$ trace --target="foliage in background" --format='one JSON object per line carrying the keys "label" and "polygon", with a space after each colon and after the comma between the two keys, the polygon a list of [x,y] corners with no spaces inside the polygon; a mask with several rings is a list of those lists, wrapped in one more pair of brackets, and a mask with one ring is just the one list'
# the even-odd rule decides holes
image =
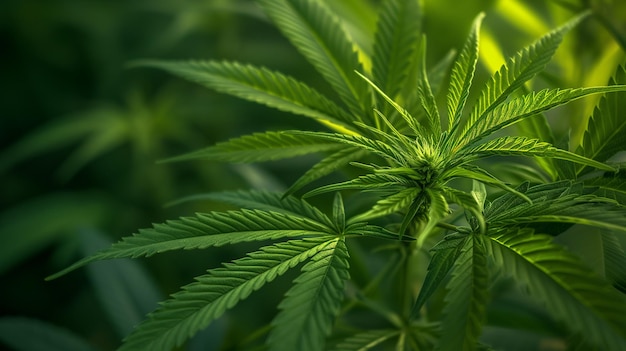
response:
{"label": "foliage in background", "polygon": [[[184,157],[240,162],[265,161],[309,153],[328,155],[307,173],[305,166],[315,159],[269,165],[279,177],[273,178],[257,167],[240,165],[230,169],[256,187],[282,192],[231,192],[206,194],[194,197],[254,209],[213,213],[157,226],[95,258],[149,254],[177,247],[168,245],[145,249],[141,236],[157,241],[168,236],[211,234],[180,246],[187,248],[283,237],[297,239],[265,248],[199,279],[154,315],[156,320],[173,317],[166,333],[150,322],[133,334],[126,347],[154,342],[164,347],[180,343],[251,291],[295,265],[302,268],[273,322],[274,308],[290,285],[285,277],[255,295],[271,306],[243,305],[212,325],[203,344],[202,332],[187,347],[214,348],[223,337],[225,346],[242,338],[228,336],[261,328],[241,345],[254,345],[265,338],[264,322],[274,326],[267,342],[275,347],[302,343],[319,350],[337,313],[341,313],[329,343],[340,349],[358,349],[359,345],[394,344],[399,347],[430,349],[442,339],[441,349],[472,348],[480,334],[482,343],[505,348],[508,329],[517,338],[547,338],[560,345],[599,345],[613,349],[625,341],[601,323],[619,325],[620,296],[607,289],[592,292],[603,278],[570,279],[591,268],[624,292],[621,239],[624,193],[621,175],[606,178],[592,169],[613,170],[593,160],[606,161],[621,147],[619,94],[606,95],[592,114],[589,107],[550,111],[546,117],[530,116],[589,93],[613,90],[546,90],[523,97],[527,89],[587,85],[586,74],[563,74],[578,66],[595,69],[593,79],[609,76],[624,52],[610,48],[620,43],[619,28],[603,39],[609,49],[589,50],[597,57],[571,62],[579,47],[566,40],[555,57],[556,66],[545,66],[574,21],[547,36],[494,77],[489,93],[478,94],[486,79],[476,61],[495,71],[499,49],[511,53],[509,37],[499,38],[489,25],[479,35],[477,20],[465,46],[458,35],[451,46],[429,31],[429,18],[451,18],[437,2],[426,2],[424,31],[431,41],[420,40],[420,21],[400,19],[420,17],[417,2],[389,1],[378,10],[352,1],[319,3],[294,1],[293,8],[270,0],[261,3],[273,21],[330,84],[286,60],[283,65],[266,57],[268,64],[311,82],[311,87],[275,71],[224,62],[188,64],[151,63],[215,89],[317,120],[338,133],[268,132],[237,138]],[[80,237],[83,255],[93,251],[93,226],[117,233],[145,224],[145,220],[193,212],[195,202],[179,202],[186,206],[164,215],[158,207],[174,193],[241,187],[222,171],[199,164],[154,168],[150,161],[207,143],[202,136],[193,136],[197,127],[172,116],[195,100],[184,93],[193,87],[177,85],[147,102],[133,92],[126,109],[102,105],[40,129],[7,149],[0,160],[5,171],[24,159],[39,160],[53,149],[83,140],[83,144],[58,167],[61,178],[79,177],[78,190],[89,189],[89,178],[110,183],[102,188],[114,190],[113,194],[48,194],[10,209],[0,222],[6,249],[5,272],[57,240],[68,243],[52,259],[74,257]],[[105,313],[116,314],[138,310],[132,317],[113,322],[119,335],[125,335],[162,294],[152,283],[128,284],[146,275],[139,269],[104,265],[89,275],[96,292],[116,285],[120,294],[98,294]],[[518,1],[492,3],[494,15],[516,24],[507,13],[525,13],[533,20],[518,28],[533,38],[553,27],[544,18],[546,12],[561,20],[589,5],[599,22],[612,29],[598,4],[560,4],[539,10]],[[206,12],[163,2],[163,9],[176,14],[171,36],[163,35],[169,45],[185,37],[185,31],[202,24],[202,14],[224,8],[262,18],[255,4],[232,8],[227,2],[213,2]],[[255,123],[222,135],[216,130],[214,140],[263,129],[312,130],[316,125],[245,105]],[[179,321],[182,301],[208,295],[218,281],[234,287],[228,275],[236,272],[243,286],[207,305],[201,319],[186,324]],[[320,196],[310,198],[326,215],[300,199],[281,200],[285,186],[304,174],[286,192],[295,195],[310,182],[308,196],[342,189],[345,199]],[[175,276],[167,257],[149,266],[170,293],[183,279]],[[44,324],[21,319],[6,319],[0,337],[13,346],[20,325],[48,332]],[[132,144],[136,156],[128,161],[137,171],[131,182],[110,176],[111,169],[123,170],[125,152],[110,153]],[[183,254],[181,265],[197,276],[206,265],[204,255]],[[522,137],[483,138],[500,128],[518,121]],[[238,256],[239,249],[210,250],[213,264]],[[511,272],[536,299],[530,303],[505,276]],[[446,52],[453,45],[461,50],[452,71],[448,100],[446,74],[454,57]],[[232,124],[238,108],[222,111],[211,108],[209,113]],[[128,219],[129,186],[142,210]],[[591,116],[588,129],[575,130],[568,142],[564,126],[587,126],[579,121]],[[272,49],[251,45],[251,54],[233,58],[247,60]],[[552,318],[532,307],[539,300],[548,301]],[[535,157],[535,163],[522,159],[481,159],[494,155]],[[577,255],[571,255],[539,233],[551,235]],[[315,283],[324,292],[323,299],[308,298]],[[194,45],[189,55],[219,57],[215,53],[199,54]],[[198,180],[201,173],[207,183],[189,184],[190,175]],[[611,85],[626,81],[619,69]],[[14,241],[5,233],[28,232]],[[455,24],[461,34],[469,17]],[[169,56],[148,50],[139,56]],[[431,249],[439,237],[457,231]],[[598,100],[584,99],[585,106],[595,106]],[[341,168],[346,180],[330,173]],[[345,17],[340,23],[326,9]],[[602,292],[615,297],[609,306]],[[338,183],[327,182],[315,179],[326,176]],[[459,178],[479,180],[473,186]],[[581,336],[582,325],[594,325]],[[288,49],[280,57],[295,57]],[[570,123],[557,124],[570,114]],[[123,277],[136,270],[135,278]],[[600,229],[590,234],[589,225]]]}

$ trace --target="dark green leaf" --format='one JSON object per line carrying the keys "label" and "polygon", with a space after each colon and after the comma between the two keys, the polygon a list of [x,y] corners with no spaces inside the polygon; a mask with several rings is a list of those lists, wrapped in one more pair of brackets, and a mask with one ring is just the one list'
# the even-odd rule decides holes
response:
{"label": "dark green leaf", "polygon": [[258,210],[279,212],[287,215],[305,217],[318,222],[326,224],[328,227],[332,227],[332,222],[327,216],[304,200],[289,196],[285,197],[282,194],[258,190],[241,190],[239,191],[228,191],[200,194],[188,197],[171,204],[172,205],[183,201],[204,200],[216,201],[252,210]]}
{"label": "dark green leaf", "polygon": [[603,231],[602,234],[602,242],[604,261],[604,269],[607,280],[613,284],[617,289],[626,294],[626,254],[617,236],[611,232]]}
{"label": "dark green leaf", "polygon": [[275,24],[290,41],[330,84],[350,110],[358,116],[363,112],[365,107],[370,107],[363,98],[367,90],[365,84],[355,75],[354,71],[363,71],[351,41],[347,36],[338,19],[319,1],[305,0],[260,0],[259,3]]}
{"label": "dark green leaf", "polygon": [[292,268],[321,252],[327,250],[329,237],[312,240],[300,240],[287,242],[265,247],[258,251],[251,253],[246,257],[224,265],[225,267],[211,270],[205,275],[196,278],[197,281],[184,287],[167,300],[128,336],[120,350],[169,350],[181,344],[201,329],[206,327],[215,319],[257,290]]}
{"label": "dark green leaf", "polygon": [[294,286],[286,293],[285,298],[279,306],[281,310],[272,322],[273,327],[267,342],[270,350],[286,350],[323,351],[326,337],[330,332],[335,319],[339,312],[344,295],[344,285],[349,278],[348,263],[349,255],[343,239],[337,238],[331,241],[326,242],[323,246],[302,269],[302,274],[294,280]]}
{"label": "dark green leaf", "polygon": [[243,209],[239,211],[200,213],[193,217],[188,217],[169,221],[163,224],[156,224],[153,228],[140,230],[138,234],[125,238],[108,248],[81,260],[69,267],[47,278],[54,279],[91,262],[106,259],[148,256],[168,251],[180,249],[199,249],[222,246],[227,244],[286,238],[295,238],[305,236],[324,236],[334,231],[320,223],[298,216],[291,216],[276,212]]}
{"label": "dark green leaf", "polygon": [[452,275],[447,285],[448,292],[445,299],[446,305],[443,312],[444,316],[441,327],[442,333],[438,350],[474,350],[486,318],[486,311],[489,295],[489,283],[487,267],[487,258],[483,242],[482,235],[471,235],[465,239],[452,269]]}
{"label": "dark green leaf", "polygon": [[422,306],[427,302],[430,297],[438,288],[445,279],[459,256],[466,239],[464,236],[460,238],[447,239],[440,242],[431,249],[433,253],[428,266],[428,270],[416,301],[413,307],[412,314],[412,319],[419,319]]}
{"label": "dark green leaf", "polygon": [[374,81],[379,88],[393,98],[399,93],[409,80],[409,73],[417,61],[416,57],[421,27],[421,11],[419,2],[415,0],[392,0],[384,2],[378,20],[374,43],[373,62],[372,72]]}
{"label": "dark green leaf", "polygon": [[561,247],[551,242],[551,236],[534,234],[529,230],[510,230],[492,233],[485,243],[488,254],[505,273],[514,277],[517,283],[526,287],[531,295],[541,300],[549,312],[573,331],[584,334],[589,343],[605,350],[618,350],[626,348],[626,337],[623,327],[626,323],[626,300],[615,289],[580,262],[578,258],[569,253]]}
{"label": "dark green leaf", "polygon": [[352,119],[349,114],[330,100],[312,88],[290,77],[263,67],[259,68],[234,62],[198,61],[183,62],[141,61],[137,65],[159,68],[217,91],[262,104],[284,111],[312,118],[323,123],[330,122],[344,126],[351,123]]}
{"label": "dark green leaf", "polygon": [[[614,94],[605,95],[600,101],[588,123],[587,129],[584,134],[581,144],[577,149],[577,153],[589,158],[600,161],[605,161],[619,151],[626,150],[626,146],[624,136],[626,133],[626,118],[623,117],[626,113],[626,92],[622,92]],[[620,66],[609,83],[611,85],[626,84],[626,67]],[[576,173],[581,173],[584,169],[580,166]]]}
{"label": "dark green leaf", "polygon": [[353,147],[346,147],[348,148],[343,148],[328,156],[311,168],[295,182],[291,186],[285,193],[285,196],[292,194],[311,182],[329,174],[347,165],[351,162],[359,159],[368,153]]}
{"label": "dark green leaf", "polygon": [[0,213],[0,265],[0,274],[4,273],[49,245],[59,240],[74,236],[81,228],[99,225],[107,211],[107,203],[105,198],[91,194],[53,193],[21,203]]}

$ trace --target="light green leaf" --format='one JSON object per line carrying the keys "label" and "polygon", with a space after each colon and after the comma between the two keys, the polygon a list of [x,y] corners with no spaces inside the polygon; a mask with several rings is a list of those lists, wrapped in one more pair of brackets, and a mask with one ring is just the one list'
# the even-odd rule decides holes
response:
{"label": "light green leaf", "polygon": [[482,235],[473,234],[466,238],[452,269],[451,277],[446,287],[448,291],[445,300],[444,315],[441,326],[442,333],[437,350],[450,350],[469,351],[474,350],[486,318],[486,309],[489,297],[489,282],[487,266],[487,258],[483,242]]}
{"label": "light green leaf", "polygon": [[434,136],[439,136],[441,133],[441,121],[439,112],[434,94],[430,84],[429,77],[426,68],[426,50],[427,46],[426,41],[426,36],[424,35],[421,40],[420,55],[420,79],[418,85],[418,97],[422,107],[426,113],[429,123],[430,130]]}
{"label": "light green leaf", "polygon": [[371,105],[364,99],[367,90],[363,82],[355,75],[354,71],[363,71],[352,43],[336,17],[319,1],[305,0],[260,0],[259,3],[274,23],[280,30],[300,52],[330,84],[350,110],[358,116]]}
{"label": "light green leaf", "polygon": [[511,230],[494,233],[485,241],[488,254],[505,273],[514,277],[516,282],[526,287],[531,295],[540,300],[551,314],[574,332],[584,334],[589,343],[603,350],[617,350],[626,349],[626,338],[623,327],[626,323],[626,302],[622,295],[573,256],[561,247],[551,242],[551,236],[534,234],[529,230]]}
{"label": "light green leaf", "polygon": [[351,123],[352,119],[348,113],[326,97],[307,85],[281,73],[264,68],[232,62],[200,61],[178,62],[154,61],[140,61],[136,65],[159,68],[217,91],[262,104],[284,111],[312,118],[322,122],[327,121],[344,126]]}
{"label": "light green leaf", "polygon": [[410,80],[409,74],[418,61],[416,55],[419,41],[421,26],[421,8],[418,0],[392,0],[383,2],[378,20],[374,43],[374,49],[372,57],[373,65],[372,69],[373,79],[377,86],[391,97],[395,98],[407,84]]}
{"label": "light green leaf", "polygon": [[[624,136],[626,133],[626,118],[623,117],[626,113],[626,92],[613,94],[605,95],[600,101],[588,123],[588,125],[581,142],[576,151],[577,153],[589,158],[600,161],[605,161],[619,151],[626,150],[626,146]],[[609,83],[611,85],[626,84],[626,67],[620,66]],[[583,173],[584,167],[578,167],[576,174]]]}
{"label": "light green leaf", "polygon": [[335,319],[339,312],[344,295],[344,285],[349,278],[348,263],[349,255],[343,239],[337,238],[325,243],[323,249],[316,253],[302,269],[302,274],[295,279],[293,287],[287,292],[284,299],[279,306],[281,310],[272,322],[273,328],[269,335],[267,343],[270,350],[285,350],[320,351],[324,350],[325,338],[330,332]]}
{"label": "light green leaf", "polygon": [[[410,225],[414,223],[414,219],[419,215],[424,215],[426,211],[426,207],[427,197],[423,192],[419,192],[415,198],[414,198],[405,215],[398,231],[399,240],[403,240],[405,234]],[[424,243],[419,243],[420,247]]]}
{"label": "light green leaf", "polygon": [[388,340],[396,337],[400,334],[400,330],[388,329],[383,329],[379,330],[370,330],[356,334],[345,339],[330,350],[334,351],[367,351]]}
{"label": "light green leaf", "polygon": [[292,268],[321,252],[327,249],[329,237],[310,240],[296,240],[265,247],[258,251],[251,253],[246,257],[227,264],[222,268],[212,269],[205,275],[196,278],[197,281],[184,287],[165,302],[129,335],[119,351],[143,349],[168,351],[180,345],[200,330],[206,327],[215,319],[257,290]]}
{"label": "light green leaf", "polygon": [[472,194],[447,186],[442,187],[442,191],[448,202],[449,203],[455,203],[465,210],[473,215],[473,220],[477,221],[473,224],[471,219],[470,222],[474,229],[478,229],[479,232],[484,232],[486,227],[482,206],[478,203],[476,198]]}
{"label": "light green leaf", "polygon": [[262,162],[287,158],[313,153],[337,149],[338,145],[327,140],[311,136],[296,134],[289,131],[280,131],[276,132],[270,131],[263,133],[256,133],[232,139],[225,142],[220,142],[213,146],[187,154],[171,158],[164,161],[182,161],[198,159],[203,159],[226,162],[243,163]]}
{"label": "light green leaf", "polygon": [[[371,86],[377,94],[381,96],[387,103],[393,107],[411,129],[414,134],[419,136],[423,136],[422,127],[419,123],[414,117],[410,115],[408,111],[397,103],[374,83],[369,79],[360,73],[356,73]],[[398,131],[381,112],[376,110],[377,116],[383,120],[385,126],[387,126],[393,133],[401,139],[403,135],[398,132]],[[377,129],[384,127],[377,124]]]}
{"label": "light green leaf", "polygon": [[626,85],[613,85],[615,86],[582,88],[570,89],[546,89],[536,92],[532,92],[499,105],[485,114],[473,124],[468,126],[467,132],[463,135],[462,139],[458,145],[464,145],[463,148],[470,148],[491,134],[511,125],[525,118],[527,118],[577,99],[593,94],[626,91]]}
{"label": "light green leaf", "polygon": [[[522,135],[555,145],[555,138],[552,131],[545,114],[541,113],[530,118],[523,119],[516,123],[516,127],[518,131],[518,134]],[[559,177],[553,159],[546,157],[535,157],[535,160],[542,170],[548,174],[551,180],[555,180]]]}
{"label": "light green leaf", "polygon": [[353,147],[346,147],[348,148],[343,148],[328,156],[311,168],[296,181],[291,186],[285,193],[285,196],[292,194],[308,184],[339,169],[349,164],[349,162],[357,160],[363,157],[367,154],[364,150],[360,150]]}
{"label": "light green leaf", "polygon": [[336,192],[333,203],[333,221],[338,232],[339,233],[343,233],[345,229],[346,225],[345,211],[344,206],[343,200],[340,192]]}
{"label": "light green leaf", "polygon": [[410,180],[403,177],[384,173],[377,173],[373,174],[367,174],[344,182],[323,186],[312,190],[303,195],[303,197],[308,197],[315,196],[320,194],[335,191],[352,190],[386,191],[391,189],[396,190],[402,190],[406,188],[414,188],[417,184]]}
{"label": "light green leaf", "polygon": [[218,247],[228,244],[285,238],[293,238],[305,236],[324,236],[334,231],[320,223],[298,216],[291,216],[276,212],[243,209],[239,211],[199,213],[194,217],[185,217],[178,220],[172,220],[162,224],[155,224],[153,228],[140,230],[138,234],[124,238],[110,247],[91,256],[82,259],[71,266],[47,278],[54,279],[91,262],[106,259],[148,256],[168,251],[180,249],[202,249],[210,247]]}
{"label": "light green leaf", "polygon": [[452,49],[431,68],[428,72],[428,78],[434,95],[437,96],[440,92],[445,82],[451,67],[455,62],[457,51]]}
{"label": "light green leaf", "polygon": [[291,216],[296,216],[305,217],[328,226],[332,227],[333,225],[329,218],[315,207],[306,202],[305,200],[289,196],[286,197],[279,193],[257,190],[241,190],[237,191],[231,191],[215,192],[195,195],[182,199],[170,204],[171,205],[185,201],[202,200],[208,200],[220,202],[252,210],[258,210],[278,212]]}
{"label": "light green leaf", "polygon": [[487,196],[487,192],[484,184],[480,182],[474,181],[472,183],[472,188],[471,195],[475,200],[481,212],[484,210],[484,207]]}
{"label": "light green leaf", "polygon": [[364,221],[385,216],[394,213],[400,212],[409,207],[409,206],[420,191],[420,189],[416,187],[409,188],[406,188],[401,190],[396,193],[392,194],[377,201],[371,209],[352,218],[351,221]]}
{"label": "light green leaf", "polygon": [[450,84],[447,103],[448,109],[448,118],[449,122],[448,127],[450,137],[454,134],[460,123],[465,105],[468,97],[474,74],[478,57],[479,37],[480,26],[484,17],[484,13],[480,13],[476,18],[473,23],[468,37],[454,65],[450,79]]}
{"label": "light green leaf", "polygon": [[477,166],[469,165],[465,165],[457,167],[445,172],[445,177],[461,177],[479,181],[485,183],[485,184],[494,186],[513,194],[529,202],[531,201],[522,193],[512,188],[483,169]]}
{"label": "light green leaf", "polygon": [[[374,113],[377,125],[377,127],[369,126],[359,122],[354,123],[365,131],[370,132],[372,138],[389,146],[395,150],[419,150],[413,146],[419,142],[424,142],[420,135],[415,134],[415,140],[402,133],[395,127],[387,117],[375,108]],[[413,118],[407,114],[403,114],[402,120],[407,124],[409,119]],[[411,129],[416,128],[421,128],[416,124],[411,122]],[[396,106],[401,109],[403,107],[398,106]]]}
{"label": "light green leaf", "polygon": [[18,351],[94,351],[95,349],[82,339],[70,332],[57,326],[39,320],[23,317],[9,317],[5,316],[0,319],[0,344],[11,347],[11,350]]}
{"label": "light green leaf", "polygon": [[465,243],[466,237],[445,239],[437,244],[430,250],[432,253],[425,277],[412,311],[412,319],[419,319],[421,309],[424,305],[445,279],[455,263],[461,252],[461,249]]}
{"label": "light green leaf", "polygon": [[424,190],[428,198],[428,212],[424,227],[419,231],[418,247],[422,247],[439,221],[449,213],[449,208],[446,200],[443,194],[443,192],[438,189],[432,189],[427,187]]}
{"label": "light green leaf", "polygon": [[542,71],[549,62],[562,41],[565,34],[569,31],[588,15],[588,13],[577,17],[547,34],[532,44],[523,49],[507,60],[500,70],[493,75],[486,87],[482,89],[480,97],[475,105],[466,125],[465,131],[460,135],[464,136],[468,128],[474,124],[497,106],[506,101],[509,95],[521,87],[538,73]]}
{"label": "light green leaf", "polygon": [[391,161],[396,165],[408,165],[409,162],[404,155],[393,147],[384,142],[376,139],[372,139],[358,135],[352,135],[333,133],[312,132],[298,131],[293,131],[289,134],[296,136],[304,135],[305,136],[310,136],[312,139],[317,138],[320,140],[327,140],[334,143],[341,143],[347,145],[354,146],[379,156],[387,160]]}
{"label": "light green leaf", "polygon": [[555,158],[590,166],[601,169],[610,170],[613,168],[602,163],[565,150],[559,149],[546,142],[535,139],[517,136],[507,136],[502,138],[493,139],[473,147],[464,149],[461,153],[460,159],[466,162],[476,159],[497,155],[532,156],[537,156]]}

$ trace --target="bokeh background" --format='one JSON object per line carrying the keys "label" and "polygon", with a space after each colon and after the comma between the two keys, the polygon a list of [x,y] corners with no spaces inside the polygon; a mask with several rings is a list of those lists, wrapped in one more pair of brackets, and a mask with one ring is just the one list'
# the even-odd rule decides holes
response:
{"label": "bokeh background", "polygon": [[[163,299],[207,269],[244,254],[246,245],[199,252],[170,253],[140,260],[97,263],[49,283],[43,278],[113,241],[155,223],[201,211],[225,208],[209,202],[195,201],[169,206],[170,202],[194,194],[218,190],[246,188],[284,189],[303,172],[313,159],[307,158],[257,165],[227,165],[205,162],[157,163],[162,160],[250,132],[286,128],[322,128],[312,122],[219,94],[151,69],[129,67],[133,61],[144,58],[237,60],[280,70],[327,92],[328,87],[271,24],[252,0],[2,0],[0,10],[0,350],[114,350],[134,326]],[[590,8],[595,14],[569,35],[538,84],[562,87],[605,85],[617,64],[624,62],[626,43],[626,0],[424,0],[424,31],[429,38],[428,64],[434,64],[452,49],[460,47],[475,15],[482,11],[487,14],[481,35],[481,60],[476,82],[480,85],[502,64],[503,59],[577,13]],[[271,292],[259,292],[255,302],[245,302],[192,340],[185,350],[226,350],[247,346],[248,331],[272,319],[279,297]],[[367,52],[374,29],[379,0],[322,0],[346,21],[346,28]],[[549,118],[559,138],[579,138],[597,99],[593,97],[573,103]]]}

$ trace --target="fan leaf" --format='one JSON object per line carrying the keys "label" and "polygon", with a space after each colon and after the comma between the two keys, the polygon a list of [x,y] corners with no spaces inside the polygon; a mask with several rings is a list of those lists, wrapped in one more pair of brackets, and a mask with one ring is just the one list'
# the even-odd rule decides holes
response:
{"label": "fan leaf", "polygon": [[412,319],[419,319],[421,309],[424,305],[445,279],[455,263],[460,254],[466,239],[464,236],[460,238],[447,238],[440,242],[431,249],[432,255],[427,270],[426,276],[420,290],[412,311]]}
{"label": "fan leaf", "polygon": [[422,229],[419,233],[418,247],[423,247],[424,244],[429,237],[431,232],[442,218],[449,214],[449,209],[448,204],[442,192],[438,189],[434,190],[426,187],[424,191],[428,199],[428,212],[424,227]]}
{"label": "fan leaf", "polygon": [[536,92],[529,93],[499,105],[485,114],[473,124],[469,126],[459,145],[465,145],[464,148],[469,148],[486,137],[495,132],[516,123],[521,120],[551,109],[577,99],[593,94],[597,94],[613,92],[626,91],[626,85],[613,85],[615,86],[582,88],[570,89],[546,89]]}
{"label": "fan leaf", "polygon": [[[578,154],[600,161],[605,161],[619,151],[625,150],[624,136],[626,133],[626,118],[623,117],[626,112],[626,92],[622,92],[614,94],[605,95],[600,101],[589,121],[581,143],[577,150]],[[611,80],[609,85],[626,84],[626,67],[620,66]],[[577,174],[583,173],[584,167],[578,167]]]}
{"label": "fan leaf", "polygon": [[593,178],[584,180],[584,185],[594,189],[594,195],[612,199],[624,206],[626,206],[626,179],[623,172],[620,172],[613,177]]}
{"label": "fan leaf", "polygon": [[488,84],[481,92],[481,94],[469,118],[463,136],[467,131],[468,127],[473,125],[501,103],[505,102],[509,95],[522,86],[536,75],[543,70],[552,57],[562,41],[564,35],[568,32],[584,18],[589,14],[585,14],[577,17],[547,34],[535,42],[508,59],[506,63],[492,77]]}
{"label": "fan leaf", "polygon": [[587,225],[612,230],[626,231],[626,208],[609,199],[598,197],[594,195],[584,194],[585,190],[581,183],[563,182],[536,186],[523,191],[528,198],[532,200],[532,204],[522,203],[507,194],[495,200],[485,212],[485,216],[490,226],[514,226],[526,224],[549,223],[566,223]]}
{"label": "fan leaf", "polygon": [[324,350],[325,338],[330,333],[334,320],[339,313],[344,294],[344,286],[349,277],[348,252],[343,238],[337,238],[325,243],[323,249],[316,253],[302,269],[302,274],[295,279],[293,287],[287,292],[284,299],[279,306],[281,310],[272,323],[273,328],[269,335],[267,343],[270,350],[287,350],[320,351]]}
{"label": "fan leaf", "polygon": [[374,83],[392,98],[396,97],[408,81],[412,66],[417,62],[416,56],[421,28],[421,11],[419,2],[415,0],[394,0],[384,2],[378,19],[374,43],[372,72]]}
{"label": "fan leaf", "polygon": [[477,166],[469,165],[465,165],[453,168],[445,173],[445,176],[450,178],[457,177],[461,177],[479,181],[485,184],[494,186],[520,197],[521,198],[528,202],[531,202],[529,198],[524,194],[509,186],[505,183],[493,176],[483,169]]}
{"label": "fan leaf", "polygon": [[530,294],[543,301],[548,311],[556,318],[571,328],[573,332],[584,334],[587,341],[603,350],[620,350],[626,348],[626,341],[623,328],[626,323],[626,301],[617,291],[583,264],[574,256],[552,242],[550,236],[533,234],[531,230],[519,230],[515,229],[492,234],[485,242],[488,253],[503,270],[503,272],[514,277],[516,282],[527,287]]}
{"label": "fan leaf", "polygon": [[353,71],[364,71],[353,48],[354,44],[347,35],[340,23],[330,11],[318,1],[304,0],[260,0],[259,3],[275,24],[288,39],[328,82],[351,111],[358,116],[371,105],[365,99],[367,88]]}
{"label": "fan leaf", "polygon": [[435,136],[439,136],[441,133],[441,119],[432,86],[431,86],[428,73],[426,69],[426,36],[424,35],[421,40],[420,55],[420,79],[418,83],[418,97],[421,105],[427,116],[431,133]]}
{"label": "fan leaf", "polygon": [[443,186],[442,191],[448,202],[449,203],[455,203],[465,210],[469,212],[477,222],[476,224],[480,232],[484,232],[486,227],[482,206],[478,203],[476,197],[472,194],[451,187]]}
{"label": "fan leaf", "polygon": [[452,275],[447,285],[448,292],[445,299],[444,315],[441,327],[442,333],[438,350],[474,350],[484,322],[486,318],[486,306],[488,302],[489,283],[486,254],[482,237],[478,235],[471,235],[465,239],[452,270]]}
{"label": "fan leaf", "polygon": [[300,131],[294,131],[289,134],[300,136],[298,135],[310,136],[312,140],[316,138],[319,140],[328,140],[335,143],[340,143],[356,147],[381,157],[392,162],[396,165],[408,165],[409,161],[406,156],[400,151],[386,143],[376,139],[372,139],[358,135],[351,135],[335,133],[312,132]]}
{"label": "fan leaf", "polygon": [[450,79],[450,85],[448,93],[448,103],[449,135],[454,135],[457,128],[460,123],[464,108],[468,97],[474,74],[478,57],[479,39],[479,32],[482,21],[484,17],[484,12],[477,16],[472,25],[470,33],[453,67]]}
{"label": "fan leaf", "polygon": [[337,149],[338,145],[323,139],[305,135],[303,136],[297,135],[292,131],[282,131],[274,132],[270,131],[268,132],[251,134],[231,139],[225,142],[220,142],[213,146],[184,155],[179,156],[168,159],[165,161],[181,161],[201,159],[225,162],[240,163],[244,163],[263,162],[299,156],[307,154]]}
{"label": "fan leaf", "polygon": [[186,286],[166,301],[129,335],[119,351],[140,349],[159,350],[169,350],[180,345],[198,331],[204,328],[230,308],[285,272],[326,249],[329,237],[312,240],[296,240],[265,247],[258,251],[250,253],[247,257],[225,264],[225,267],[211,270],[205,275],[196,278],[197,281]]}
{"label": "fan leaf", "polygon": [[220,202],[252,210],[258,210],[279,212],[291,216],[298,216],[307,218],[326,225],[331,228],[333,225],[329,218],[318,209],[308,203],[304,200],[289,196],[283,196],[282,194],[258,190],[241,190],[237,191],[228,191],[207,193],[190,196],[169,204],[172,205],[186,201],[203,200],[207,200]]}
{"label": "fan leaf", "polygon": [[146,61],[139,61],[138,65],[162,69],[170,73],[200,84],[214,90],[284,111],[312,118],[323,123],[331,122],[343,126],[349,125],[352,119],[350,114],[314,89],[303,83],[281,73],[262,67],[256,67],[235,62],[197,61],[181,62]]}
{"label": "fan leaf", "polygon": [[396,193],[392,194],[377,201],[375,205],[369,210],[350,219],[354,221],[370,220],[376,218],[399,212],[409,207],[417,195],[420,191],[420,189],[416,187],[402,189]]}
{"label": "fan leaf", "polygon": [[328,156],[312,167],[295,182],[290,187],[285,193],[285,196],[292,194],[308,184],[339,169],[340,168],[345,166],[351,162],[359,159],[367,154],[364,150],[360,150],[353,147],[349,147],[347,148],[343,148]]}
{"label": "fan leaf", "polygon": [[349,190],[362,190],[379,191],[381,192],[392,189],[401,191],[407,188],[414,188],[416,183],[403,177],[384,173],[377,173],[375,174],[367,174],[344,182],[323,186],[310,191],[303,195],[305,197],[315,196],[320,194],[334,191]]}
{"label": "fan leaf", "polygon": [[154,225],[153,228],[140,230],[138,234],[127,237],[107,248],[81,260],[46,279],[54,279],[89,263],[94,261],[106,259],[148,256],[168,251],[180,249],[202,249],[210,247],[218,247],[228,244],[285,238],[293,238],[305,236],[324,236],[334,231],[323,224],[298,216],[291,216],[276,212],[243,209],[239,211],[200,213],[193,217],[187,217]]}
{"label": "fan leaf", "polygon": [[565,160],[576,163],[602,169],[611,169],[608,166],[602,163],[565,150],[559,149],[546,142],[543,142],[537,139],[515,136],[509,136],[490,140],[486,142],[465,150],[462,153],[462,158],[468,162],[474,159],[497,155],[532,156],[548,157]]}

